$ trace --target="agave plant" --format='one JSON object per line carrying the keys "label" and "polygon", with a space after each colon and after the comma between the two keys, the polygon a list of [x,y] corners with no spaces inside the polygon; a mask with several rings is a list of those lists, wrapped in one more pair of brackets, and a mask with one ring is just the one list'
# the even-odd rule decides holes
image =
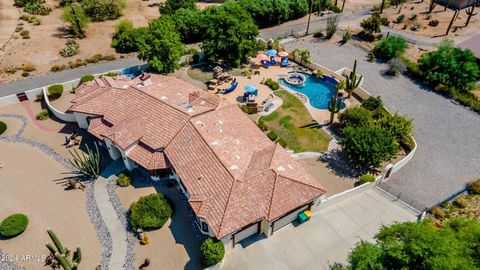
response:
{"label": "agave plant", "polygon": [[56,235],[52,230],[48,229],[47,231],[53,243],[53,245],[50,243],[46,243],[46,246],[50,252],[50,256],[47,259],[45,263],[54,269],[62,267],[65,270],[77,270],[82,258],[81,248],[77,247],[73,254],[72,258],[70,258],[70,252],[71,252],[68,248],[64,246]]}
{"label": "agave plant", "polygon": [[69,150],[69,152],[74,159],[69,160],[72,165],[76,168],[85,176],[91,179],[95,179],[100,174],[101,162],[101,155],[97,144],[95,142],[95,149],[94,151],[89,148],[88,145],[86,146],[87,150],[87,154],[81,152],[79,153],[75,148],[73,151]]}

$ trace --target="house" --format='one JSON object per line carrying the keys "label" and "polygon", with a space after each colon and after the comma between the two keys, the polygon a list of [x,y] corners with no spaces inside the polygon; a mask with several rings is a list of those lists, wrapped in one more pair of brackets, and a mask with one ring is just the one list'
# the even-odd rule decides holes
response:
{"label": "house", "polygon": [[449,5],[447,6],[450,8],[456,10],[461,10],[471,6],[478,3],[478,0],[435,0],[435,2],[443,6]]}
{"label": "house", "polygon": [[126,168],[143,170],[157,180],[169,174],[176,179],[196,216],[197,222],[202,233],[219,239],[227,246],[232,246],[249,236],[260,233],[270,236],[273,232],[296,219],[298,213],[319,203],[325,191],[291,156],[283,147],[269,140],[261,130],[234,104],[171,76],[151,75],[133,79],[104,77],[78,87],[70,110],[74,115],[79,126],[102,141],[113,159],[123,159]]}

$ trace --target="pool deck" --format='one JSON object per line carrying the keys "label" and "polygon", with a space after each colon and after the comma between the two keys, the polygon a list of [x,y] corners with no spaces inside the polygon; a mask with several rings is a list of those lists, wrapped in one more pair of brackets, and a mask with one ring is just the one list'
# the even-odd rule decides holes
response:
{"label": "pool deck", "polygon": [[[223,97],[231,102],[235,102],[241,104],[245,104],[242,99],[243,98],[244,88],[247,84],[255,84],[258,88],[258,95],[256,100],[260,104],[265,100],[270,99],[274,92],[267,86],[260,83],[264,80],[270,78],[278,82],[280,78],[286,77],[289,72],[298,71],[307,72],[304,70],[299,70],[299,65],[289,60],[289,67],[280,67],[280,57],[276,56],[275,59],[278,64],[266,68],[262,66],[257,58],[252,58],[250,62],[250,67],[253,71],[250,79],[244,76],[238,76],[234,77],[238,83],[238,87],[232,92],[224,95],[220,94]],[[327,110],[314,108],[308,101],[304,104],[314,120],[321,124],[325,124],[328,123],[330,116],[330,112]],[[360,102],[353,97],[345,100],[346,108],[350,106],[360,104]],[[281,84],[280,83],[280,89],[284,89],[294,94],[300,93]],[[253,74],[257,70],[261,72],[258,76]],[[225,84],[224,88],[226,88],[230,85]]]}

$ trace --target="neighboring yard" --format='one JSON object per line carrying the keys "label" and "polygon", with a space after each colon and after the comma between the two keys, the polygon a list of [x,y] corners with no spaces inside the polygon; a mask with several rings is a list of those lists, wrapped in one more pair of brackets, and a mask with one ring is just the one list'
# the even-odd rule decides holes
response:
{"label": "neighboring yard", "polygon": [[[188,74],[192,79],[200,81],[204,83],[206,83],[213,79],[213,68],[218,65],[212,64],[206,64],[197,66],[194,67],[190,67],[187,71]],[[233,76],[240,76],[242,72],[241,71],[240,69],[229,68],[225,66],[221,66],[225,72],[229,73]]]}
{"label": "neighboring yard", "polygon": [[307,151],[316,152],[323,152],[327,150],[331,138],[325,131],[321,129],[319,124],[313,120],[309,113],[300,100],[299,100],[293,95],[284,90],[275,92],[275,95],[279,96],[284,101],[281,107],[270,115],[261,117],[258,122],[263,122],[268,129],[276,133],[279,139],[285,142],[287,148],[296,152],[303,152]]}

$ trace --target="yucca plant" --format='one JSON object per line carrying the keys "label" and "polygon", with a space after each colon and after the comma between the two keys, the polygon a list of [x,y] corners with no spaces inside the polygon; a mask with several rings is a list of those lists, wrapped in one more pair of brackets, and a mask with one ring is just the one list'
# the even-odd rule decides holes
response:
{"label": "yucca plant", "polygon": [[82,258],[81,248],[77,247],[73,254],[72,258],[69,257],[71,252],[68,248],[64,246],[54,232],[49,228],[47,231],[53,243],[53,245],[50,243],[46,243],[46,246],[50,252],[50,256],[45,263],[54,269],[62,267],[65,270],[77,270]]}
{"label": "yucca plant", "polygon": [[72,166],[76,168],[85,176],[91,179],[95,179],[100,173],[101,163],[101,155],[97,144],[95,142],[95,151],[91,150],[88,146],[86,146],[87,150],[87,154],[81,152],[79,153],[75,148],[73,151],[69,150],[69,152],[73,158],[69,160]]}

